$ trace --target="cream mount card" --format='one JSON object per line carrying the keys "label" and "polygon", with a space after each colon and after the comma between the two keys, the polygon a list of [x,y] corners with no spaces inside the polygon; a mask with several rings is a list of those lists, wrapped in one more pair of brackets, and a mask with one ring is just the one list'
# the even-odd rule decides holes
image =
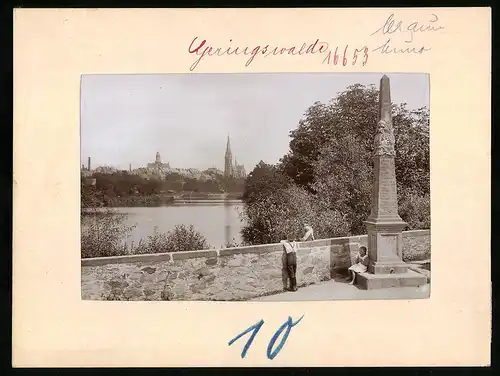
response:
{"label": "cream mount card", "polygon": [[[13,365],[18,367],[243,366],[343,366],[486,365],[490,364],[491,313],[490,243],[490,126],[491,10],[487,8],[429,8],[301,9],[15,9],[14,14],[14,124]],[[274,164],[291,151],[293,158],[304,155],[290,143],[289,133],[304,119],[319,125],[312,109],[327,117],[328,132],[314,140],[316,133],[294,136],[312,148],[321,143],[321,158],[311,164],[315,195],[295,181],[290,187],[283,182],[251,204],[240,195],[259,161]],[[94,235],[117,225],[113,216],[84,225],[82,203],[90,197],[133,219],[130,243],[115,248]],[[362,208],[358,216],[344,217],[344,198],[360,193]],[[410,133],[414,141],[405,144],[402,130],[428,125],[428,133]],[[108,177],[120,174],[135,181],[123,191]],[[321,198],[336,198],[328,210],[317,209]],[[277,226],[252,227],[261,217]],[[148,242],[155,226],[159,228],[158,243]],[[187,248],[179,237],[200,242]],[[357,183],[337,188],[336,181]],[[365,352],[353,351],[362,341]],[[428,163],[413,156],[428,155]],[[239,212],[248,217],[241,226]],[[420,172],[418,162],[430,167]]]}

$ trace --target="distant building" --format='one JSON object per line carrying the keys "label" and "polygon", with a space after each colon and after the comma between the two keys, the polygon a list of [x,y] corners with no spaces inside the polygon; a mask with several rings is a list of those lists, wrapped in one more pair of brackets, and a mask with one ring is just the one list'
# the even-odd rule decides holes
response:
{"label": "distant building", "polygon": [[82,164],[81,167],[81,176],[85,178],[92,176],[93,173],[91,169],[91,159],[89,156],[88,159],[87,166],[86,166]]}
{"label": "distant building", "polygon": [[169,163],[162,163],[160,154],[158,151],[156,154],[155,162],[153,163],[149,163],[147,164],[147,168],[153,170],[158,175],[162,175],[166,172],[164,171],[170,169],[170,167]]}
{"label": "distant building", "polygon": [[234,165],[233,163],[232,153],[230,143],[230,139],[228,134],[225,156],[225,160],[224,177],[229,178],[246,178],[246,171],[243,165],[238,165],[235,159]]}
{"label": "distant building", "polygon": [[232,154],[230,144],[230,139],[228,134],[225,156],[225,157],[224,177],[228,178],[233,176],[233,169]]}
{"label": "distant building", "polygon": [[108,174],[113,174],[119,171],[115,168],[110,166],[100,166],[96,168],[93,170],[97,173]]}
{"label": "distant building", "polygon": [[235,160],[234,173],[234,177],[238,179],[242,179],[246,178],[246,171],[244,166],[242,165],[238,165],[236,159]]}
{"label": "distant building", "polygon": [[82,164],[81,169],[81,171],[91,171],[91,159],[89,156],[88,159],[87,166],[86,166]]}

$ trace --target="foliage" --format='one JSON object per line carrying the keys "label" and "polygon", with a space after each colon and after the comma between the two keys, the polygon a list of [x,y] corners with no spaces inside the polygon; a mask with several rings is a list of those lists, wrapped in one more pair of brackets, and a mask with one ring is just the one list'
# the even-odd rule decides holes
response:
{"label": "foliage", "polygon": [[396,158],[396,174],[399,191],[406,191],[410,190],[422,196],[424,196],[430,193],[430,155],[429,140],[430,136],[429,131],[429,113],[427,109],[421,109],[413,111],[408,111],[404,105],[395,108],[394,123]]}
{"label": "foliage", "polygon": [[148,236],[145,240],[141,239],[136,247],[133,243],[131,248],[134,254],[141,254],[164,253],[169,252],[167,245],[168,245],[167,234],[159,232],[157,226],[155,226],[152,234]]}
{"label": "foliage", "polygon": [[314,168],[325,146],[330,144],[336,139],[350,135],[357,139],[370,150],[377,120],[378,102],[378,91],[374,86],[367,87],[360,85],[352,85],[327,104],[323,104],[319,102],[314,103],[306,112],[303,119],[299,122],[298,127],[290,132],[290,151],[281,161],[281,169],[294,179],[295,183],[315,193],[312,185],[316,176],[314,172]]}
{"label": "foliage", "polygon": [[95,186],[85,185],[82,178],[81,191],[82,207],[96,207],[100,206],[111,207],[117,206],[154,205],[167,204],[172,201],[172,195],[188,195],[199,194],[208,197],[208,194],[219,194],[226,192],[232,195],[240,196],[244,189],[245,179],[226,179],[217,174],[212,174],[210,179],[203,180],[194,178],[184,177],[175,172],[167,174],[163,179],[153,178],[146,178],[123,171],[112,173],[95,173],[91,176],[96,180]]}
{"label": "foliage", "polygon": [[[275,167],[260,162],[249,175],[244,192],[246,225],[241,233],[246,241],[261,243],[278,241],[289,233],[298,234],[302,222],[310,222],[318,238],[366,233],[363,223],[370,213],[373,166],[373,140],[379,115],[378,90],[373,86],[352,85],[326,104],[316,102],[306,112],[296,128],[290,132],[290,150]],[[393,105],[393,123],[396,145],[396,173],[400,215],[407,222],[410,229],[430,228],[430,205],[429,114],[427,108],[411,111],[403,104]]]}
{"label": "foliage", "polygon": [[136,245],[132,244],[127,246],[125,241],[135,226],[128,226],[124,224],[126,216],[110,209],[99,210],[93,209],[82,215],[81,256],[83,258],[105,257],[126,255],[131,254],[145,254],[201,250],[210,248],[206,240],[201,233],[195,230],[193,226],[189,226],[181,225],[177,226],[171,231],[167,233],[160,233],[155,226],[153,234],[142,240]]}
{"label": "foliage", "polygon": [[124,241],[133,229],[134,226],[129,226],[124,223],[126,217],[110,209],[98,210],[100,209],[88,209],[81,215],[81,257],[83,258],[116,256],[128,254],[129,250]]}
{"label": "foliage", "polygon": [[248,204],[256,201],[276,191],[287,187],[291,185],[293,181],[288,176],[278,169],[274,165],[270,165],[262,161],[260,161],[248,176],[245,185],[243,195],[243,200]]}
{"label": "foliage", "polygon": [[402,219],[407,222],[410,229],[430,229],[430,194],[428,193],[421,195],[419,193],[411,191],[406,191],[401,194],[399,201],[399,213]]}
{"label": "foliage", "polygon": [[193,226],[177,225],[175,228],[167,233],[159,233],[157,228],[155,227],[153,234],[148,237],[145,241],[141,241],[137,246],[133,248],[133,253],[136,254],[164,253],[169,252],[179,252],[201,250],[210,248],[204,236],[199,232],[195,230]]}
{"label": "foliage", "polygon": [[370,156],[358,139],[351,135],[347,135],[341,138],[335,139],[321,150],[320,157],[314,168],[315,181],[312,185],[317,193],[315,196],[328,208],[339,211],[348,225],[348,231],[344,235],[355,234],[360,234],[364,232],[364,227],[363,223],[370,211],[372,179],[372,167],[370,163]]}
{"label": "foliage", "polygon": [[323,207],[304,189],[295,185],[291,185],[274,191],[251,203],[246,204],[245,216],[246,224],[242,230],[242,236],[245,242],[253,244],[275,243],[290,236],[294,238],[299,238],[305,234],[303,228],[305,223],[314,226],[316,237],[331,237],[344,235],[347,230],[344,220],[339,212]]}

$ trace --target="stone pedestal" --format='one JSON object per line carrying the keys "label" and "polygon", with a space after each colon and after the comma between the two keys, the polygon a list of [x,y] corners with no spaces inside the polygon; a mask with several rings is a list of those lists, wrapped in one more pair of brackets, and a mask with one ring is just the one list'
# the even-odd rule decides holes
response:
{"label": "stone pedestal", "polygon": [[374,181],[372,194],[371,213],[365,223],[368,235],[368,253],[370,261],[367,272],[359,275],[356,283],[361,287],[369,289],[404,286],[418,286],[426,283],[426,277],[410,270],[407,264],[402,261],[402,231],[406,225],[398,214],[397,191],[395,168],[395,151],[394,147],[395,141],[393,133],[391,110],[390,90],[388,77],[384,76],[381,80],[380,91],[380,115],[374,142]]}
{"label": "stone pedestal", "polygon": [[402,261],[402,231],[406,223],[402,222],[383,223],[379,222],[371,222],[365,221],[368,232],[368,246],[370,262],[368,269],[368,273],[379,274],[383,274],[404,273],[408,270],[408,266]]}
{"label": "stone pedestal", "polygon": [[367,272],[359,274],[356,279],[357,285],[364,289],[376,289],[394,287],[406,287],[411,286],[415,287],[427,284],[427,277],[409,269],[409,267],[402,259],[402,231],[406,223],[401,220],[392,222],[372,221],[364,221],[368,231],[368,251],[370,262]]}
{"label": "stone pedestal", "polygon": [[368,290],[396,287],[416,287],[425,285],[427,281],[426,277],[419,273],[408,269],[406,272],[397,274],[380,274],[362,273],[357,276],[357,285],[362,288]]}

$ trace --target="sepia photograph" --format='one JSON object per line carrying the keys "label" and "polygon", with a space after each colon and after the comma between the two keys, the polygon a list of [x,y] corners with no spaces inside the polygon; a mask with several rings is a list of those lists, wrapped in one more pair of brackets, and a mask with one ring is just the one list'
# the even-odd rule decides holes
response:
{"label": "sepia photograph", "polygon": [[80,102],[80,167],[81,185],[81,296],[82,300],[149,301],[312,301],[430,298],[431,256],[429,74],[419,73],[387,73],[321,73],[87,74],[81,75]]}

